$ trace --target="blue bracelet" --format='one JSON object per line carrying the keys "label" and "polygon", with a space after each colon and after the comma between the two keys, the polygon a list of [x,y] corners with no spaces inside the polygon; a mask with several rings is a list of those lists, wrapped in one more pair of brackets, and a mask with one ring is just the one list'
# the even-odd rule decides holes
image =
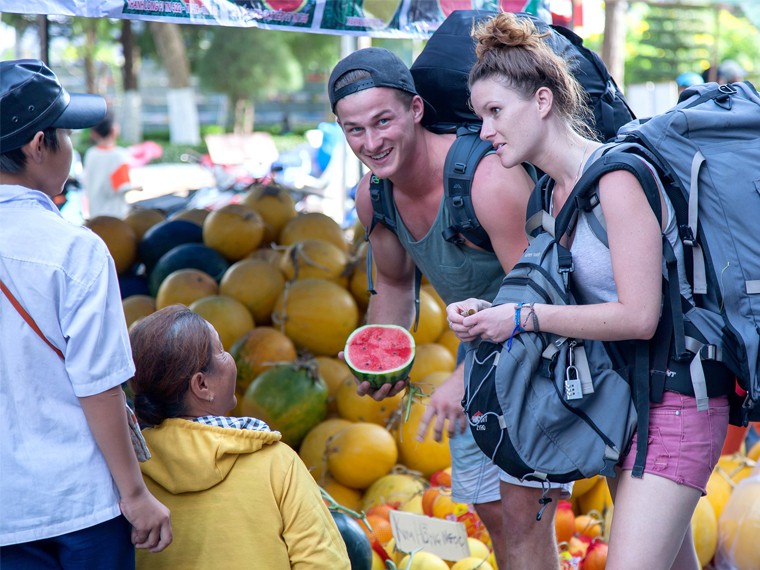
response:
{"label": "blue bracelet", "polygon": [[523,332],[524,330],[522,326],[521,320],[520,316],[522,307],[526,305],[523,303],[517,303],[515,306],[515,315],[514,319],[515,323],[515,330],[519,332]]}

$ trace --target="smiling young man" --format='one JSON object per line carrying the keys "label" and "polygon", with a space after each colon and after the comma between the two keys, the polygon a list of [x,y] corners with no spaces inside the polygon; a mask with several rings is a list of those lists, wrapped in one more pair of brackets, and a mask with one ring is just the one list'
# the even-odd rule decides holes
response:
{"label": "smiling young man", "polygon": [[[478,220],[490,236],[495,252],[485,251],[468,242],[459,244],[445,241],[441,232],[452,224],[444,203],[444,161],[456,135],[436,134],[421,126],[424,113],[435,113],[418,95],[409,69],[395,54],[382,48],[367,48],[350,54],[335,66],[327,86],[331,105],[353,153],[372,171],[361,179],[355,196],[358,215],[365,227],[370,227],[373,211],[369,189],[371,173],[392,183],[397,234],[379,223],[369,236],[376,268],[375,291],[367,312],[367,323],[391,323],[410,328],[414,317],[414,291],[415,265],[419,268],[447,304],[476,295],[492,300],[504,275],[519,258],[527,245],[524,228],[527,201],[534,183],[522,166],[505,169],[495,155],[487,155],[477,167],[472,184],[472,201]],[[466,424],[461,403],[464,393],[463,368],[461,363],[447,381],[432,395],[417,437],[423,437],[432,422],[434,435],[439,440],[447,420],[452,456],[452,490],[455,501],[473,504],[491,535],[499,567],[552,569],[559,568],[554,532],[553,515],[560,489],[550,491],[555,499],[539,524],[534,519],[542,489],[523,484],[502,472],[478,449]],[[367,382],[358,384],[357,392],[379,400],[402,391],[408,382],[404,381],[372,391]]]}

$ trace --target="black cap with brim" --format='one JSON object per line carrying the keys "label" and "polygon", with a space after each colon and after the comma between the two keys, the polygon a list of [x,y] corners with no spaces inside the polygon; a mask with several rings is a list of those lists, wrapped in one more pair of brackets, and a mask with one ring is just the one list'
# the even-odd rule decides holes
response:
{"label": "black cap with brim", "polygon": [[[341,99],[351,94],[371,88],[383,87],[396,89],[419,96],[409,69],[398,56],[384,48],[371,47],[359,50],[347,56],[336,65],[332,72],[328,82],[328,95],[333,112]],[[365,71],[369,76],[336,89],[335,85],[343,76],[352,71]],[[425,107],[425,115],[427,119],[435,116],[435,109],[422,97]]]}
{"label": "black cap with brim", "polygon": [[69,94],[62,86],[53,72],[40,60],[29,60],[0,61],[0,153],[4,153],[21,147],[29,142],[37,132],[49,128],[80,129],[92,127],[98,123],[105,117],[107,109],[105,100],[98,95],[82,94]]}

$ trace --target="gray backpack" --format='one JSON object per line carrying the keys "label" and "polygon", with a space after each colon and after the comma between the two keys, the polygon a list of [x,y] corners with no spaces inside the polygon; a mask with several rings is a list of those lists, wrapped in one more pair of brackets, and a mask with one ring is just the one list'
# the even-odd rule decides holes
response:
{"label": "gray backpack", "polygon": [[[596,475],[615,476],[613,468],[630,445],[637,419],[626,362],[618,347],[609,343],[567,338],[544,332],[521,332],[502,344],[477,339],[466,346],[464,407],[474,439],[480,448],[495,464],[508,473],[523,480],[563,483]],[[514,302],[566,305],[573,302],[568,286],[572,263],[571,254],[547,231],[534,238],[520,260],[505,278],[493,305]],[[557,224],[563,224],[561,213]],[[542,505],[549,501],[543,496]]]}
{"label": "gray backpack", "polygon": [[[682,297],[678,287],[678,267],[669,242],[663,238],[663,254],[668,266],[663,283],[663,317],[652,344],[650,401],[659,401],[665,389],[696,396],[699,410],[706,410],[708,397],[727,393],[731,404],[730,421],[738,426],[760,419],[760,232],[760,96],[749,82],[724,85],[710,83],[686,89],[675,108],[649,119],[631,122],[620,129],[616,140],[605,146],[577,184],[576,207],[585,213],[599,240],[606,244],[604,222],[595,192],[598,179],[609,171],[624,169],[636,175],[659,218],[659,188],[663,189],[673,204],[685,255],[683,271],[693,292],[691,301]],[[533,218],[536,226],[543,214]]]}

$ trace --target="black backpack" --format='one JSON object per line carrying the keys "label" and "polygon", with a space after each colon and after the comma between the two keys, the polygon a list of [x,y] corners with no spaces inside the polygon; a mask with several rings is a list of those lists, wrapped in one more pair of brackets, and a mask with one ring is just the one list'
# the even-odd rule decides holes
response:
{"label": "black backpack", "polygon": [[[455,222],[444,231],[444,240],[463,244],[464,238],[485,250],[493,251],[488,235],[477,220],[470,195],[472,181],[477,165],[484,156],[493,151],[491,144],[479,138],[480,122],[469,106],[468,74],[476,59],[474,41],[470,35],[473,24],[494,16],[497,12],[480,10],[456,10],[448,16],[430,38],[410,69],[419,95],[435,108],[436,113],[434,119],[423,120],[424,126],[435,133],[456,133],[457,137],[449,151],[444,165],[444,183],[446,206]],[[633,119],[634,115],[611,75],[598,55],[584,46],[582,39],[570,30],[560,26],[550,26],[532,14],[518,12],[517,17],[530,19],[540,32],[551,32],[547,40],[557,54],[570,63],[572,71],[587,93],[594,118],[593,127],[604,141],[614,137],[619,127]],[[367,237],[377,223],[381,223],[396,233],[391,182],[372,177],[370,189],[374,213]],[[536,177],[535,169],[530,165],[525,165],[527,170]]]}

